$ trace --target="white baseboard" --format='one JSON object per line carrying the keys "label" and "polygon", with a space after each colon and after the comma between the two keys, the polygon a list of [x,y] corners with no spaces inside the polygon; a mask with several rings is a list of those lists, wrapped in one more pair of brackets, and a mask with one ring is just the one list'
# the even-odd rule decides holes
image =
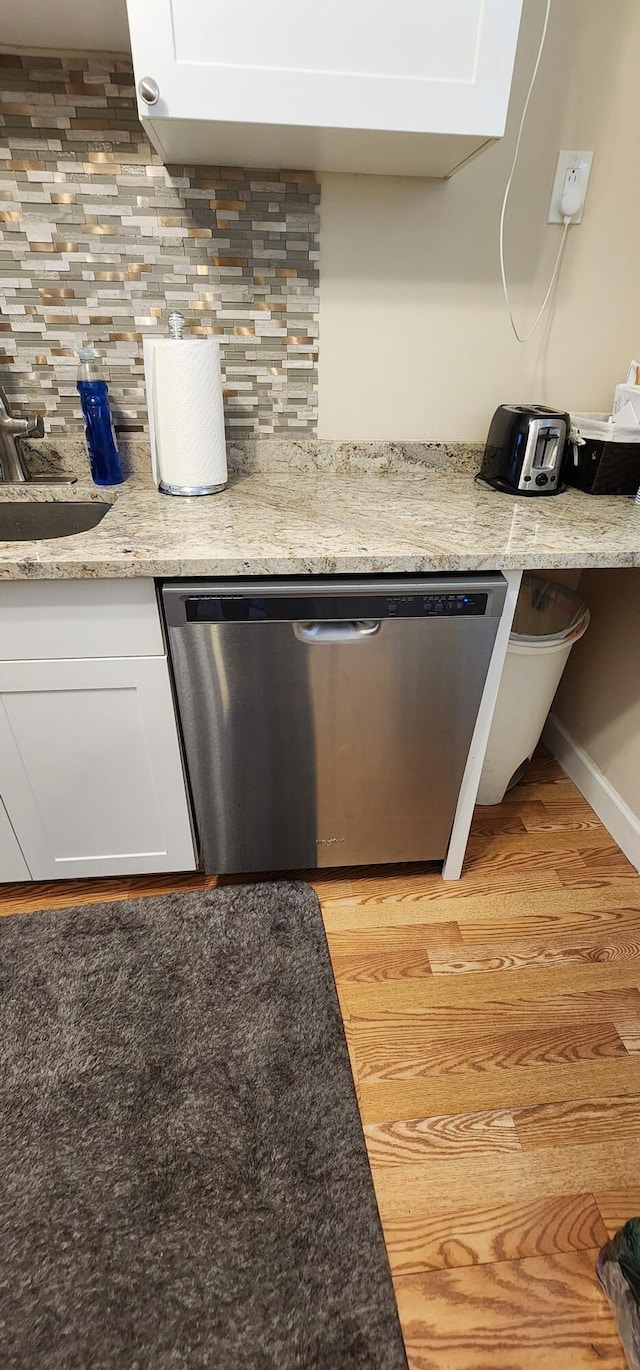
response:
{"label": "white baseboard", "polygon": [[557,717],[551,712],[543,733],[543,740],[571,779],[591,806],[614,840],[634,866],[640,871],[640,817],[628,805],[588,754],[573,738]]}

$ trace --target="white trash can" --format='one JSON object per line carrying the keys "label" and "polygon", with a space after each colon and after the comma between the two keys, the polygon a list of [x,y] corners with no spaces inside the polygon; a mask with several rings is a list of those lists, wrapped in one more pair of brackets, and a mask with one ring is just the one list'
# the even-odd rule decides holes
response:
{"label": "white trash can", "polygon": [[578,593],[560,584],[525,575],[522,581],[507,652],[477,798],[479,805],[499,804],[506,793],[524,774],[540,737],[550,708],[573,644],[585,633],[590,621],[589,609]]}

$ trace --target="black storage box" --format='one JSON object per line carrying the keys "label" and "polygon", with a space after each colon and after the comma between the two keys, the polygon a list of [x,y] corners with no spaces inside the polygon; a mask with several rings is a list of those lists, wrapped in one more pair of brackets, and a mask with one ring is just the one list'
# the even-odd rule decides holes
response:
{"label": "black storage box", "polygon": [[563,461],[562,478],[566,483],[592,494],[635,496],[640,488],[640,428],[624,428],[607,422],[608,415],[597,414],[572,414],[572,430],[578,441],[568,444]]}

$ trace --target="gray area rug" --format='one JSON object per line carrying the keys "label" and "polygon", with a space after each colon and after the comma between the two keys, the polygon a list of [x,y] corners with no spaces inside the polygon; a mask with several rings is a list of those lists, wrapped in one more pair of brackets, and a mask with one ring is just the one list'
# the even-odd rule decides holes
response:
{"label": "gray area rug", "polygon": [[210,1367],[233,1370],[407,1370],[403,1346],[318,902],[309,886],[282,882],[171,895],[0,919],[1,1034],[0,1127],[0,1353],[3,1367],[141,1370]]}

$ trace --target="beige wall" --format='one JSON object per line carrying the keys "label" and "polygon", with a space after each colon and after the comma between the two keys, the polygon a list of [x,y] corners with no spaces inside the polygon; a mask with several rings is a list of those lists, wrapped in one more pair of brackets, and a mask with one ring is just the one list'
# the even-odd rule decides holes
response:
{"label": "beige wall", "polygon": [[640,572],[636,569],[583,572],[579,587],[591,609],[592,621],[587,634],[574,648],[554,704],[554,711],[576,742],[581,745],[634,812],[640,816]]}
{"label": "beige wall", "polygon": [[319,433],[326,438],[483,439],[495,405],[506,400],[546,402],[577,409],[608,407],[614,383],[640,348],[640,178],[638,174],[638,73],[640,69],[640,5],[637,0],[554,0],[548,42],[532,104],[507,222],[507,261],[521,327],[532,320],[543,297],[562,229],[545,223],[558,148],[592,148],[596,155],[584,224],[571,231],[552,328],[541,327],[530,343],[520,347],[511,333],[499,283],[498,222],[517,126],[535,55],[545,0],[526,0],[507,136],[448,182],[327,175],[322,178]]}

